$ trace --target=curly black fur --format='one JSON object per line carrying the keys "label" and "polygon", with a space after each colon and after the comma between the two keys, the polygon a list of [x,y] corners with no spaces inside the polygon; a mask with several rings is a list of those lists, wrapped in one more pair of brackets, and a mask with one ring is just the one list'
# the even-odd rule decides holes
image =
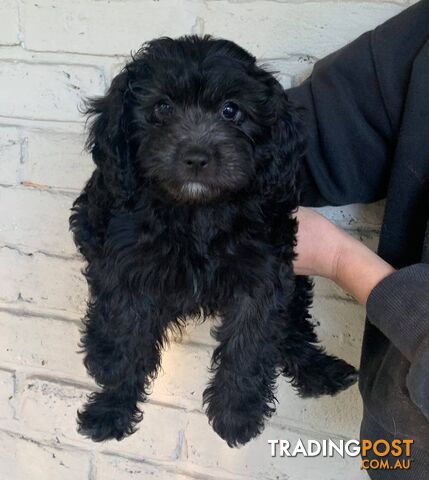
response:
{"label": "curly black fur", "polygon": [[356,381],[356,370],[340,359],[327,355],[319,345],[308,312],[311,301],[311,284],[307,278],[295,276],[292,269],[296,229],[293,213],[298,205],[297,169],[304,147],[300,116],[273,75],[256,65],[255,58],[230,41],[195,36],[176,39],[162,38],[146,43],[113,82],[106,96],[89,101],[88,113],[94,117],[87,142],[97,168],[74,205],[70,221],[76,244],[88,263],[85,273],[91,292],[82,340],[86,368],[101,387],[78,414],[79,431],[97,442],[132,434],[143,415],[136,403],[145,401],[159,367],[161,352],[169,328],[183,328],[186,316],[219,314],[223,321],[213,334],[219,343],[213,355],[212,378],[203,396],[207,414],[214,429],[230,446],[243,445],[262,431],[265,421],[275,410],[275,382],[279,373],[286,375],[301,396],[333,395]]}

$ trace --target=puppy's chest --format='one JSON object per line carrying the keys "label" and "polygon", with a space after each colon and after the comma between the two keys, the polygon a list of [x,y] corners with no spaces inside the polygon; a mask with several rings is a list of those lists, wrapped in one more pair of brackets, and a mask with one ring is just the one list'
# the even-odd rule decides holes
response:
{"label": "puppy's chest", "polygon": [[159,235],[155,236],[152,244],[147,246],[145,253],[145,261],[152,262],[157,267],[159,272],[179,279],[175,287],[188,286],[188,280],[192,278],[193,285],[196,281],[200,284],[208,281],[213,273],[225,261],[225,246],[231,242],[227,233],[220,232],[211,225],[204,225],[203,229],[201,225],[191,222],[167,225],[164,231]]}
{"label": "puppy's chest", "polygon": [[237,284],[242,276],[244,270],[257,269],[259,263],[264,263],[265,259],[261,258],[260,251],[267,248],[265,234],[262,228],[259,230],[243,221],[220,221],[214,218],[195,215],[190,217],[173,219],[165,224],[154,234],[142,231],[141,236],[141,249],[144,268],[151,276],[155,275],[158,281],[159,291],[164,295],[191,295],[197,298],[216,296],[222,286],[229,284]]}

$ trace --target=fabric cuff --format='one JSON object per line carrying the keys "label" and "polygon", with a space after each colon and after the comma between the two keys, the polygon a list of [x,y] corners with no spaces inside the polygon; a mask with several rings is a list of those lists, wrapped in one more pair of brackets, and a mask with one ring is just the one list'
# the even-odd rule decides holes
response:
{"label": "fabric cuff", "polygon": [[420,344],[429,333],[429,264],[417,264],[402,269],[386,277],[373,289],[368,298],[367,305],[367,315],[370,320],[411,362]]}

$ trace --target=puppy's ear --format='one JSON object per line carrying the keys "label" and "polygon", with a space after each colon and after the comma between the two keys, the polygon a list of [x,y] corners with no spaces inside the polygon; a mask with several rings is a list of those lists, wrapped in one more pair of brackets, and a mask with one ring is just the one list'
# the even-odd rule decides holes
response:
{"label": "puppy's ear", "polygon": [[305,138],[303,120],[303,111],[295,106],[289,101],[286,93],[279,84],[276,86],[273,100],[276,106],[277,112],[277,119],[272,128],[272,139],[277,148],[278,152],[282,158],[282,161],[286,160],[290,162],[298,162],[300,158],[304,153],[305,149]]}
{"label": "puppy's ear", "polygon": [[88,139],[86,145],[87,149],[91,152],[95,163],[102,173],[103,182],[113,197],[113,203],[119,205],[129,200],[133,195],[135,188],[135,173],[130,148],[128,127],[130,118],[129,84],[128,71],[125,70],[115,77],[106,95],[88,100],[86,113],[93,119],[90,125]]}
{"label": "puppy's ear", "polygon": [[273,104],[276,111],[275,117],[276,119],[271,128],[271,144],[273,148],[273,156],[272,167],[277,177],[277,182],[283,186],[283,188],[289,192],[291,198],[298,194],[298,178],[301,159],[305,151],[305,136],[303,120],[303,111],[291,103],[281,85],[277,84],[274,89],[274,94],[272,98]]}

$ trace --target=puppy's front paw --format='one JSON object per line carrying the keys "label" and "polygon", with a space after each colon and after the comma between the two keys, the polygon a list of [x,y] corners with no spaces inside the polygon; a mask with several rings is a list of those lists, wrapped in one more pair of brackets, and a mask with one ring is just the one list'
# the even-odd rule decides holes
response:
{"label": "puppy's front paw", "polygon": [[137,423],[141,420],[142,415],[137,407],[125,406],[108,396],[108,394],[102,392],[92,394],[89,401],[82,410],[77,412],[78,432],[82,435],[96,442],[100,442],[112,439],[115,439],[119,441],[135,432]]}
{"label": "puppy's front paw", "polygon": [[[203,401],[206,406],[206,413],[215,432],[231,447],[237,447],[245,444],[263,432],[265,419],[271,416],[274,411],[274,397],[271,390],[264,387],[258,379],[240,377],[232,378],[235,376],[230,372],[223,372],[223,375],[219,374],[204,392]],[[219,380],[223,376],[223,381]]]}
{"label": "puppy's front paw", "polygon": [[224,440],[226,441],[229,447],[237,447],[241,445],[244,445],[261,433],[264,427],[263,421],[260,419],[249,418],[245,409],[242,411],[227,411],[214,413],[207,409],[207,414],[214,431]]}

